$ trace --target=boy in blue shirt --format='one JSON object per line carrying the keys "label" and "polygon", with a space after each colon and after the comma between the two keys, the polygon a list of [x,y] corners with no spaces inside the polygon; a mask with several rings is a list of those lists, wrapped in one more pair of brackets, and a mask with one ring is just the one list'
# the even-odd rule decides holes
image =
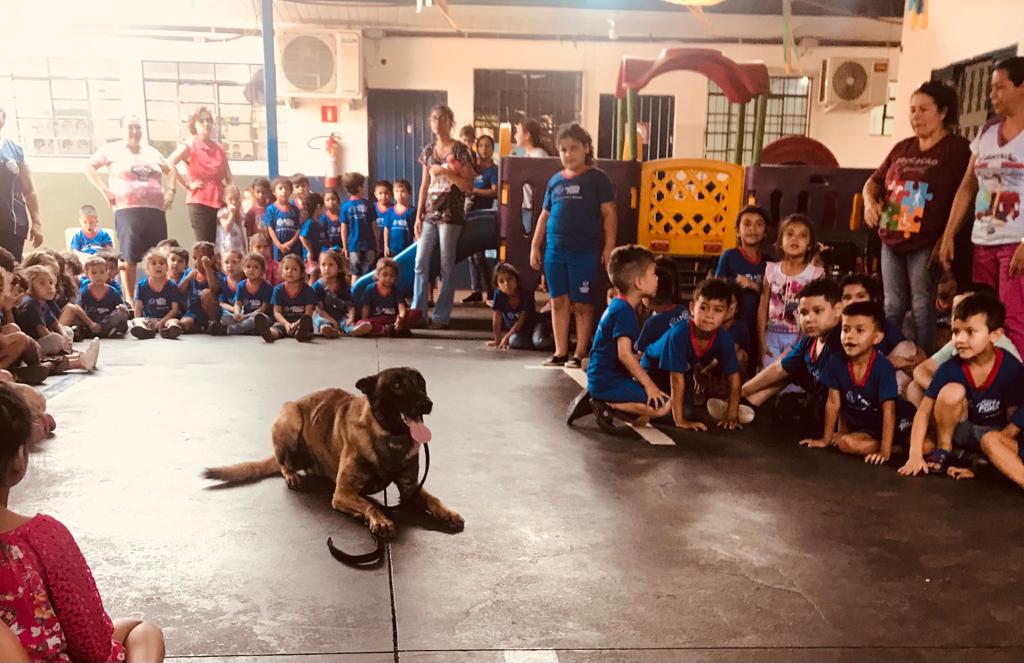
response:
{"label": "boy in blue shirt", "polygon": [[798,316],[801,326],[802,335],[787,354],[778,359],[755,375],[742,386],[741,394],[754,408],[762,405],[789,384],[796,384],[815,397],[814,414],[820,417],[823,404],[823,389],[819,381],[820,374],[831,355],[842,352],[839,324],[842,309],[840,288],[834,280],[827,278],[819,278],[809,283],[801,290],[798,301]]}
{"label": "boy in blue shirt", "polygon": [[85,262],[84,273],[88,278],[90,284],[80,290],[78,303],[87,319],[79,329],[82,338],[99,337],[113,337],[127,333],[128,311],[123,302],[120,292],[108,284],[108,263],[103,257],[93,255]]}
{"label": "boy in blue shirt", "polygon": [[411,185],[407,180],[401,179],[394,182],[395,204],[388,211],[383,233],[383,249],[385,257],[395,257],[412,244],[412,230],[415,224],[416,208],[410,205]]}
{"label": "boy in blue shirt", "polygon": [[300,242],[300,212],[290,201],[293,184],[287,177],[276,177],[272,185],[275,201],[266,207],[264,214],[264,223],[268,230],[268,235],[274,246],[274,259],[281,262],[283,255],[292,254],[301,255],[302,249]]}
{"label": "boy in blue shirt", "polygon": [[670,400],[643,369],[634,350],[634,343],[640,331],[636,310],[644,296],[650,297],[656,293],[658,282],[653,254],[643,247],[632,245],[615,248],[611,253],[607,268],[610,281],[620,294],[607,307],[597,326],[587,370],[587,389],[578,395],[570,405],[567,424],[571,424],[592,408],[600,427],[609,432],[614,432],[615,428],[611,421],[612,414],[629,415],[634,425],[645,425],[651,418],[665,416],[670,410]]}
{"label": "boy in blue shirt", "polygon": [[105,231],[100,229],[97,212],[92,205],[81,205],[79,219],[82,229],[71,238],[70,249],[82,255],[83,260],[95,254],[100,250],[113,247],[112,237]]}
{"label": "boy in blue shirt", "polygon": [[373,270],[375,266],[377,250],[375,214],[374,207],[362,196],[366,177],[356,172],[349,172],[342,177],[342,185],[349,197],[340,207],[341,233],[343,254],[348,256],[353,286],[359,277]]}
{"label": "boy in blue shirt", "polygon": [[[712,408],[709,400],[709,411],[721,427],[731,430],[741,428],[739,405],[741,380],[733,339],[722,327],[732,296],[732,290],[724,280],[713,278],[701,282],[695,289],[690,307],[691,318],[670,328],[668,332],[648,347],[641,364],[649,371],[657,384],[659,380],[658,375],[670,384],[672,418],[677,428],[692,430],[708,430],[703,422],[693,420],[692,406],[696,372],[716,362],[718,371],[727,378],[729,395],[727,407]],[[753,420],[753,409],[744,406],[743,424]]]}
{"label": "boy in blue shirt", "polygon": [[656,274],[658,278],[657,290],[654,296],[650,298],[650,304],[654,312],[644,323],[635,345],[636,352],[642,356],[648,347],[668,332],[669,328],[689,317],[689,309],[685,304],[679,303],[677,298],[675,272],[670,259],[657,259],[656,264]]}
{"label": "boy in blue shirt", "polygon": [[[820,375],[820,382],[829,390],[825,410],[825,423],[822,438],[801,440],[800,445],[812,447],[837,446],[841,452],[865,457],[865,463],[880,464],[888,462],[895,442],[906,448],[914,415],[914,407],[899,397],[895,369],[877,346],[884,335],[885,314],[880,305],[872,302],[856,302],[845,307],[842,314],[841,337],[843,352],[831,355]],[[840,432],[836,433],[837,422]]]}
{"label": "boy in blue shirt", "polygon": [[193,246],[193,262],[195,268],[186,272],[178,285],[185,311],[181,317],[181,328],[186,333],[206,332],[218,336],[226,334],[226,325],[221,321],[222,316],[219,298],[219,294],[228,288],[225,275],[214,268],[215,248],[212,242],[198,241]]}
{"label": "boy in blue shirt", "polygon": [[[903,476],[913,476],[921,472],[945,474],[955,478],[971,476],[970,471],[949,466],[950,456],[955,447],[971,451],[980,451],[980,441],[987,433],[1000,430],[1007,424],[1010,410],[1021,404],[1024,366],[1009,353],[995,347],[995,342],[1003,333],[1005,310],[1003,303],[996,298],[975,294],[964,299],[953,309],[953,338],[958,355],[942,364],[936,372],[918,408],[913,424],[909,460],[898,472]],[[934,421],[937,447],[927,456],[926,430]]]}
{"label": "boy in blue shirt", "polygon": [[384,233],[386,221],[393,204],[394,186],[389,180],[378,180],[374,185],[374,214],[376,221],[376,243],[382,254],[385,246],[384,239]]}

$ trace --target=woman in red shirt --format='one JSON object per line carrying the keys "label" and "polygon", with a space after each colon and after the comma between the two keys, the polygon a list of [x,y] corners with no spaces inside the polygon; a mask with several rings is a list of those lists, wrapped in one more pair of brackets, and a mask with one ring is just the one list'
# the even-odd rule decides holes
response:
{"label": "woman in red shirt", "polygon": [[179,146],[168,160],[173,168],[180,161],[187,163],[189,188],[188,199],[189,218],[197,241],[216,242],[217,211],[222,207],[224,187],[232,182],[227,153],[221,144],[214,140],[215,124],[212,114],[205,106],[200,106],[189,119],[188,126],[193,138]]}

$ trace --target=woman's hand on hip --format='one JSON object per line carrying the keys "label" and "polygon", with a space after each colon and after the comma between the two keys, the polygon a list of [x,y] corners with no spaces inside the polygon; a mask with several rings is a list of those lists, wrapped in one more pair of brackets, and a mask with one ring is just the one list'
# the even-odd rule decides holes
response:
{"label": "woman's hand on hip", "polygon": [[199,180],[193,180],[189,186],[189,191],[195,191],[203,189],[206,183]]}
{"label": "woman's hand on hip", "polygon": [[102,192],[107,201],[109,206],[113,209],[116,205],[116,200],[115,196],[112,191],[108,188],[104,188]]}

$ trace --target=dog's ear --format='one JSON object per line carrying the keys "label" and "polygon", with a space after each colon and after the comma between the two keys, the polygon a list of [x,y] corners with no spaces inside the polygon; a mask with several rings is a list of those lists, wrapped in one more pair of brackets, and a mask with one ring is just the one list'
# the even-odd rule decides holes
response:
{"label": "dog's ear", "polygon": [[378,375],[371,375],[363,378],[357,381],[356,386],[359,390],[367,396],[371,396],[375,391],[378,379]]}

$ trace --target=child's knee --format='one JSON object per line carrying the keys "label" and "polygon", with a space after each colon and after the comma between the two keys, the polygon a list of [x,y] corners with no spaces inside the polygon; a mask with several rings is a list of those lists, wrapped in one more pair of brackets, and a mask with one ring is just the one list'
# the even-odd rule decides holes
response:
{"label": "child's knee", "polygon": [[1004,437],[1000,431],[990,431],[985,433],[980,440],[980,446],[982,451],[986,456],[990,456],[1001,447],[1005,446]]}
{"label": "child's knee", "polygon": [[936,399],[937,404],[945,407],[956,406],[962,406],[966,397],[966,391],[962,384],[951,383],[944,386],[939,392]]}

